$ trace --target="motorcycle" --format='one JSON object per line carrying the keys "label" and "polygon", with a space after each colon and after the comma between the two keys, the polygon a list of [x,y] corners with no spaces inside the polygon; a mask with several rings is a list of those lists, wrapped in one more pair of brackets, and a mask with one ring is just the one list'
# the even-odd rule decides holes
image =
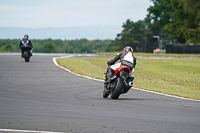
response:
{"label": "motorcycle", "polygon": [[[103,96],[105,98],[106,98],[110,95],[112,99],[118,99],[121,93],[122,94],[127,93],[131,88],[134,84],[133,82],[129,80],[129,78],[131,71],[129,67],[122,65],[120,67],[116,69],[112,77],[111,78],[111,82],[107,84],[104,85]],[[105,77],[105,82],[107,79],[107,72],[106,70]]]}
{"label": "motorcycle", "polygon": [[23,43],[22,48],[23,53],[23,57],[25,60],[25,62],[29,62],[30,60],[30,58],[32,54],[32,49],[30,45],[31,44],[25,43]]}

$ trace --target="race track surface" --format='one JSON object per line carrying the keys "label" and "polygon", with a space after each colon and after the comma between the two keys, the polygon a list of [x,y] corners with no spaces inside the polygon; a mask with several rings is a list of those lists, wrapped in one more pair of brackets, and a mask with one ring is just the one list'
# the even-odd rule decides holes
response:
{"label": "race track surface", "polygon": [[43,131],[85,133],[157,133],[195,133],[200,132],[200,102],[180,99],[150,93],[132,89],[126,94],[120,96],[118,100],[106,99],[102,98],[103,84],[102,82],[92,80],[77,76],[65,71],[54,65],[52,60],[53,56],[38,55],[34,55],[28,63],[23,60],[19,55],[0,55],[0,129],[7,129],[28,130]]}

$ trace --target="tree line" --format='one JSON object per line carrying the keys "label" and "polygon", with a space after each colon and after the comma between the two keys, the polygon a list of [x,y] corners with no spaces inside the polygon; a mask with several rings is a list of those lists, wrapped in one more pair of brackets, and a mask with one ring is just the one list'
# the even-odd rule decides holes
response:
{"label": "tree line", "polygon": [[[50,39],[38,40],[35,39],[31,40],[33,47],[33,52],[40,53],[92,53],[105,52],[109,52],[111,51],[111,47],[109,45],[111,42],[111,40],[92,40],[90,41],[86,39],[67,40],[59,40],[61,39],[54,40]],[[20,40],[18,39],[12,39],[14,40],[6,39],[1,39],[0,42],[0,52],[19,52],[20,48],[19,47]]]}
{"label": "tree line", "polygon": [[[32,40],[34,52],[55,53],[55,52],[62,53],[94,53],[101,52],[120,51],[127,45],[132,47],[135,52],[151,52],[158,47],[158,42],[153,41],[154,36],[159,36],[162,41],[169,43],[169,42],[187,44],[191,43],[194,44],[200,44],[200,4],[199,0],[150,0],[155,4],[147,9],[148,13],[144,20],[140,20],[136,22],[131,21],[131,19],[127,19],[122,25],[122,31],[115,36],[117,37],[113,40],[92,40],[90,41],[86,39],[68,40],[54,40],[50,39],[40,40]],[[20,40],[0,40],[0,51],[10,51],[15,52],[20,50],[18,45]],[[162,48],[165,48],[165,45],[162,45]]]}
{"label": "tree line", "polygon": [[[200,44],[200,4],[199,0],[150,0],[155,4],[147,9],[148,13],[145,19],[134,22],[129,19],[123,24],[123,28],[122,32],[118,34],[114,41],[110,44],[115,48],[112,50],[121,50],[124,46],[128,45],[132,47],[137,51],[137,49],[146,52],[152,52],[157,46],[158,48],[158,43],[154,42],[153,41],[154,36],[159,36],[161,40],[165,42],[169,42],[187,44]],[[165,45],[161,47],[165,49]]]}
{"label": "tree line", "polygon": [[147,21],[150,25],[151,30],[162,30],[167,34],[168,34],[172,37],[178,42],[183,43],[200,43],[200,1],[198,0],[151,0],[154,4],[155,5],[149,8],[148,9],[149,14],[148,14],[146,19]]}

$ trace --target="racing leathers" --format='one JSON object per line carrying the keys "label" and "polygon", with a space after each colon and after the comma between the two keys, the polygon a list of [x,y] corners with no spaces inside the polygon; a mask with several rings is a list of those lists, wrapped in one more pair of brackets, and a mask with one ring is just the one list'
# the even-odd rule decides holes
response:
{"label": "racing leathers", "polygon": [[[128,79],[128,83],[129,81],[133,81],[134,79],[134,69],[136,65],[136,59],[132,53],[131,51],[126,51],[128,52],[123,52],[119,53],[111,60],[106,63],[109,65],[107,70],[107,74],[106,78],[107,76],[105,83],[106,84],[110,83],[111,79],[111,78],[113,75],[114,71],[122,65],[129,67],[131,71],[130,75]],[[120,63],[116,63],[119,59],[120,61]]]}
{"label": "racing leathers", "polygon": [[20,44],[20,46],[19,44],[21,51],[21,55],[23,59],[23,53],[24,53],[23,49],[23,45],[24,43],[28,43],[30,46],[31,51],[30,49],[30,54],[32,57],[32,47],[33,49],[31,41],[26,37],[25,37],[21,39]]}

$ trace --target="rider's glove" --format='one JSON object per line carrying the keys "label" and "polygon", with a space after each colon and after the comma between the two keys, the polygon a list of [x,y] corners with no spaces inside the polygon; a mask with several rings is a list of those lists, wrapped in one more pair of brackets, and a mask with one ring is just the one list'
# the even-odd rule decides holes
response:
{"label": "rider's glove", "polygon": [[107,64],[110,65],[111,65],[110,61],[108,61]]}
{"label": "rider's glove", "polygon": [[107,64],[109,65],[113,65],[116,64],[111,62],[111,61],[108,61]]}

